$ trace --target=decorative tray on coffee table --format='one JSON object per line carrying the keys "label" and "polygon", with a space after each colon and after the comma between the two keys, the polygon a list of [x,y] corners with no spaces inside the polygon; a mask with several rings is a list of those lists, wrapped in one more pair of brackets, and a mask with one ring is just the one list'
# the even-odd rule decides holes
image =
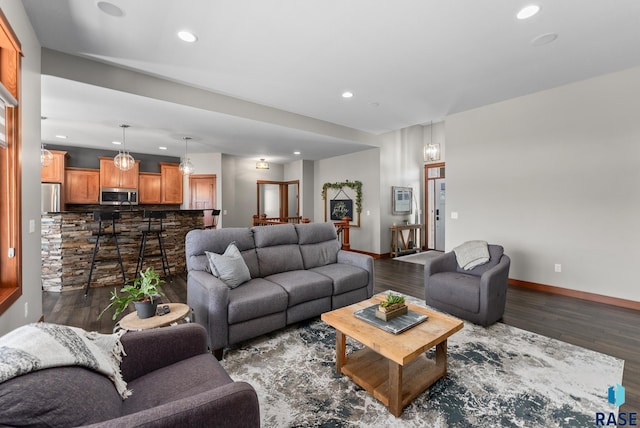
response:
{"label": "decorative tray on coffee table", "polygon": [[408,310],[406,314],[394,318],[388,321],[382,320],[375,315],[379,305],[377,304],[354,312],[354,316],[362,320],[386,331],[393,334],[399,334],[427,320],[428,316],[414,311]]}

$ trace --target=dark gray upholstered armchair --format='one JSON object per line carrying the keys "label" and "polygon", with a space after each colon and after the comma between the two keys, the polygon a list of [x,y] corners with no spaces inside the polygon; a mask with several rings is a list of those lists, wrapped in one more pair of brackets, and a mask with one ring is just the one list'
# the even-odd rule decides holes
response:
{"label": "dark gray upholstered armchair", "polygon": [[442,310],[455,316],[483,326],[491,325],[502,318],[505,308],[510,259],[503,251],[503,247],[498,245],[489,245],[490,260],[486,263],[469,270],[463,269],[457,264],[455,252],[450,252],[426,261],[424,269],[425,301],[427,305]]}
{"label": "dark gray upholstered armchair", "polygon": [[121,364],[121,371],[129,389],[134,393],[123,401],[108,377],[81,367],[64,367],[45,369],[21,375],[0,384],[0,426],[48,426],[65,427],[90,425],[94,427],[132,427],[136,426],[155,427],[256,427],[260,426],[259,405],[255,390],[247,383],[233,381],[219,363],[207,349],[207,335],[204,328],[196,324],[184,324],[175,326],[123,334],[121,341],[126,353]]}

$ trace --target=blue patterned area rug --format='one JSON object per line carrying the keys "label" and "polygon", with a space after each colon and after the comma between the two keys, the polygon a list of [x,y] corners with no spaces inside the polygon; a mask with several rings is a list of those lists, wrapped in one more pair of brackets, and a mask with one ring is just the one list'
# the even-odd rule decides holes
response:
{"label": "blue patterned area rug", "polygon": [[[259,396],[262,427],[314,426],[335,427],[578,427],[594,426],[595,412],[614,411],[607,401],[607,388],[622,381],[624,361],[619,359],[499,323],[485,329],[470,323],[448,340],[448,374],[419,396],[396,418],[388,412],[387,408],[348,378],[335,374],[335,330],[316,318],[225,350],[222,364],[234,380],[243,380],[253,385]],[[347,353],[362,346],[350,338],[347,343]],[[407,296],[408,302],[424,306],[424,302]]]}

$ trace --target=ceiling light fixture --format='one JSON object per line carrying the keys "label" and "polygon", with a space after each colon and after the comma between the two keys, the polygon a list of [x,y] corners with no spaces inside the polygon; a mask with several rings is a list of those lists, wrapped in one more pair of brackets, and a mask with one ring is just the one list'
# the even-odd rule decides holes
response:
{"label": "ceiling light fixture", "polygon": [[261,170],[268,170],[269,168],[269,163],[263,158],[261,158],[256,164],[256,169]]}
{"label": "ceiling light fixture", "polygon": [[66,139],[69,138],[65,135],[56,135],[56,138],[61,139]]}
{"label": "ceiling light fixture", "polygon": [[123,144],[119,141],[112,141],[112,144],[116,145],[120,145]]}
{"label": "ceiling light fixture", "polygon": [[40,160],[41,162],[41,166],[45,167],[49,166],[52,162],[54,157],[52,153],[48,150],[45,148],[43,143],[41,143],[41,156]]}
{"label": "ceiling light fixture", "polygon": [[120,17],[124,16],[124,12],[117,6],[109,2],[105,1],[100,1],[97,3],[97,7],[103,12],[108,15],[115,17]]}
{"label": "ceiling light fixture", "polygon": [[558,34],[556,33],[547,33],[538,36],[534,38],[531,42],[532,46],[536,47],[545,45],[549,44],[553,42],[558,38]]}
{"label": "ceiling light fixture", "polygon": [[161,150],[167,150],[167,147],[163,146],[159,146],[158,149]]}
{"label": "ceiling light fixture", "polygon": [[130,126],[126,124],[121,124],[120,126],[122,129],[123,134],[122,143],[123,147],[121,151],[114,157],[114,163],[117,168],[123,171],[127,171],[132,169],[135,164],[135,160],[133,157],[126,149],[125,130]]}
{"label": "ceiling light fixture", "polygon": [[430,139],[430,143],[424,147],[424,161],[427,162],[437,161],[440,160],[440,144],[433,143],[433,122],[431,122],[430,127],[430,131],[431,135]]}
{"label": "ceiling light fixture", "polygon": [[295,155],[299,155],[302,153],[299,151],[294,151],[293,154]]}
{"label": "ceiling light fixture", "polygon": [[341,96],[346,99],[352,98],[354,95],[354,93],[350,91],[344,91]]}
{"label": "ceiling light fixture", "polygon": [[180,161],[179,169],[182,173],[184,175],[189,175],[193,173],[194,171],[194,167],[190,160],[188,156],[188,141],[192,138],[187,136],[186,136],[182,138],[185,142],[185,155],[181,162]]}
{"label": "ceiling light fixture", "polygon": [[180,39],[185,42],[189,43],[193,43],[197,41],[197,36],[191,32],[186,30],[182,30],[177,33],[177,34]]}
{"label": "ceiling light fixture", "polygon": [[522,20],[528,19],[532,17],[537,14],[540,10],[540,6],[536,5],[528,5],[520,10],[516,15],[517,19]]}

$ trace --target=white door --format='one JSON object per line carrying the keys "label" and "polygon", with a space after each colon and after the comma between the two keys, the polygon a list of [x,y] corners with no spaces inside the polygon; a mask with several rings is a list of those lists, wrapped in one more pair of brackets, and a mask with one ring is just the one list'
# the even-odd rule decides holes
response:
{"label": "white door", "polygon": [[441,251],[445,251],[445,213],[446,191],[445,179],[437,179],[435,182],[435,190],[434,194],[435,200],[434,208],[435,206],[434,218],[435,224],[434,228],[435,232],[435,250]]}

